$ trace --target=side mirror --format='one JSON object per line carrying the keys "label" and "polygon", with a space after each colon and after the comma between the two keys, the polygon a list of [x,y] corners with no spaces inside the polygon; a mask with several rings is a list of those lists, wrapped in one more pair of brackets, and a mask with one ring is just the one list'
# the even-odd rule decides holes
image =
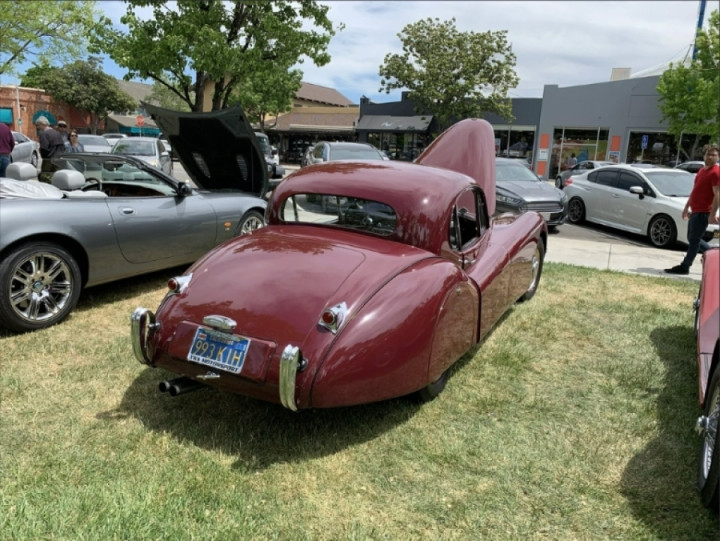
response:
{"label": "side mirror", "polygon": [[178,196],[184,197],[188,196],[192,194],[192,188],[189,184],[189,183],[185,181],[182,181],[178,183],[177,192]]}
{"label": "side mirror", "polygon": [[644,193],[644,189],[640,186],[633,186],[629,188],[630,193],[635,194],[639,196],[639,199],[644,199],[645,195]]}

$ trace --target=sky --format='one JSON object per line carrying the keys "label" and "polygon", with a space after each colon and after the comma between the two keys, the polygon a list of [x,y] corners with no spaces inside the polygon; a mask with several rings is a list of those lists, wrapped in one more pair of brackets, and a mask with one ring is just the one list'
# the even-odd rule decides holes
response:
{"label": "sky", "polygon": [[[332,38],[328,51],[333,59],[324,67],[315,67],[310,60],[298,66],[304,73],[303,81],[335,89],[355,104],[363,95],[378,103],[400,100],[400,91],[380,92],[380,78],[378,71],[387,53],[401,53],[402,44],[398,36],[406,25],[427,18],[437,18],[443,21],[455,18],[457,30],[479,32],[507,30],[510,44],[517,59],[515,70],[519,78],[519,85],[510,91],[510,97],[542,98],[544,85],[574,86],[609,81],[613,67],[630,68],[632,74],[652,72],[669,62],[680,62],[691,53],[699,15],[700,0],[664,1],[356,1],[321,1],[330,8],[328,15],[333,24],[344,23],[345,28]],[[117,25],[126,5],[118,1],[101,1],[97,4]],[[107,59],[105,69],[120,79],[126,72]],[[716,4],[709,1],[703,18],[706,26],[710,13]]]}

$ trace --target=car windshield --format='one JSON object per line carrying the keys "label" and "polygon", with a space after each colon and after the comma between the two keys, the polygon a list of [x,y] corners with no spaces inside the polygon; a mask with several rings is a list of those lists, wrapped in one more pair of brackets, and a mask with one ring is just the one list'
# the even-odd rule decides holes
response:
{"label": "car windshield", "polygon": [[281,219],[287,223],[293,223],[323,225],[330,225],[350,229],[369,232],[384,236],[392,234],[396,226],[397,218],[395,211],[389,206],[380,202],[358,198],[327,194],[297,194],[288,198],[282,207]]}
{"label": "car windshield", "polygon": [[689,197],[694,181],[694,176],[690,173],[682,171],[668,170],[645,171],[646,177],[650,180],[657,190],[666,196],[673,197]]}
{"label": "car windshield", "polygon": [[266,155],[271,154],[271,149],[268,136],[264,134],[255,132],[255,136],[263,153]]}
{"label": "car windshield", "polygon": [[364,160],[368,159],[375,160],[382,160],[382,155],[375,149],[363,147],[354,147],[350,148],[337,148],[331,150],[331,160]]}
{"label": "car windshield", "polygon": [[529,169],[523,165],[519,164],[501,163],[496,163],[496,181],[500,182],[509,181],[517,181],[538,182],[538,177]]}
{"label": "car windshield", "polygon": [[155,154],[153,142],[145,141],[119,140],[113,148],[113,153],[134,156],[154,156]]}

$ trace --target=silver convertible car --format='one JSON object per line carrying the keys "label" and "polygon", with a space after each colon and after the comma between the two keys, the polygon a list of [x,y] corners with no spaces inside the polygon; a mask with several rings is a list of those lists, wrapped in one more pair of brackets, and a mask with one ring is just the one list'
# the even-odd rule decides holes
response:
{"label": "silver convertible car", "polygon": [[131,157],[109,154],[75,153],[52,159],[59,170],[53,173],[51,185],[27,178],[36,172],[30,164],[11,164],[7,178],[0,179],[0,326],[20,333],[47,327],[63,320],[74,309],[83,288],[158,270],[191,263],[223,241],[263,226],[266,201],[259,196],[267,192],[268,179],[263,154],[242,111],[236,108],[213,113],[194,114],[185,120],[169,111],[162,111],[163,128],[196,186],[176,180],[142,161]]}

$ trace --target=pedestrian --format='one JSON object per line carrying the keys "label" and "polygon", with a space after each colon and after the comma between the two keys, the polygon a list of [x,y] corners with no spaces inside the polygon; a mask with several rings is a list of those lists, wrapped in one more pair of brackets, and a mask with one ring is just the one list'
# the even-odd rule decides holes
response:
{"label": "pedestrian", "polygon": [[42,160],[41,172],[38,178],[41,182],[51,183],[52,173],[59,168],[52,163],[52,159],[65,153],[65,146],[61,134],[50,127],[48,119],[44,116],[39,116],[35,122],[40,144],[40,152]]}
{"label": "pedestrian", "polygon": [[15,141],[12,133],[9,127],[4,123],[0,122],[0,177],[5,177],[7,166],[10,164],[12,151],[15,145]]}
{"label": "pedestrian", "polygon": [[696,173],[693,188],[682,212],[682,218],[688,220],[687,234],[688,246],[686,254],[681,264],[665,270],[665,273],[687,275],[697,254],[704,252],[711,247],[703,238],[709,223],[714,224],[718,223],[717,211],[720,206],[720,165],[718,165],[720,150],[717,144],[709,144],[704,147],[704,160],[705,166]]}
{"label": "pedestrian", "polygon": [[58,132],[62,135],[64,144],[67,144],[69,140],[67,125],[66,121],[62,120],[58,121],[58,122],[56,127]]}
{"label": "pedestrian", "polygon": [[576,165],[577,165],[578,161],[575,154],[573,152],[570,157],[567,161],[567,168],[570,169]]}
{"label": "pedestrian", "polygon": [[69,139],[67,143],[65,143],[66,153],[73,153],[84,152],[84,147],[79,141],[77,132],[72,129],[69,135]]}

